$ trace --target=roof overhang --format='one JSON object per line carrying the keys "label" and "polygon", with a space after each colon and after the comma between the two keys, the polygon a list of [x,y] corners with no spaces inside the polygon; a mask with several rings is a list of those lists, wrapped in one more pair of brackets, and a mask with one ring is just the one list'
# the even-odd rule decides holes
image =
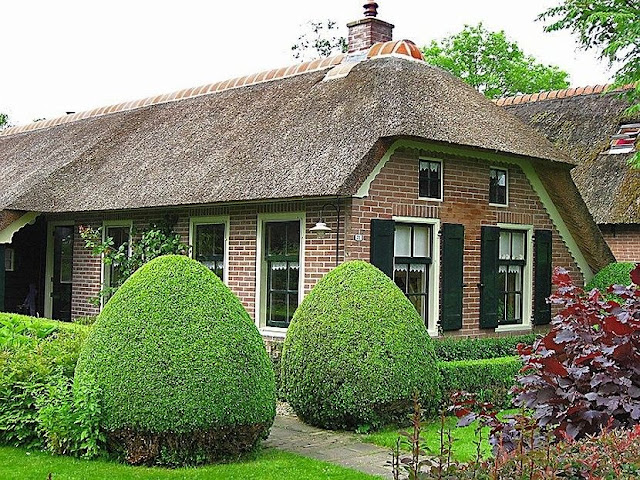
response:
{"label": "roof overhang", "polygon": [[[0,232],[0,244],[8,244],[12,242],[13,235],[22,228],[27,225],[35,223],[36,218],[41,214],[38,212],[27,212],[22,215],[18,218],[10,223],[4,228]],[[4,212],[0,212],[1,216]]]}

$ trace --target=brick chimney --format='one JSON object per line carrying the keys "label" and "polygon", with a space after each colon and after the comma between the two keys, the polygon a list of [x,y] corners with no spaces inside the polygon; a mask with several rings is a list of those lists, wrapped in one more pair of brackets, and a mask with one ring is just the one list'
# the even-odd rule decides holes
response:
{"label": "brick chimney", "polygon": [[375,1],[369,1],[364,5],[365,13],[365,18],[348,24],[349,33],[348,36],[348,52],[349,54],[368,50],[373,44],[379,42],[386,42],[392,40],[392,32],[394,25],[376,18],[378,5]]}

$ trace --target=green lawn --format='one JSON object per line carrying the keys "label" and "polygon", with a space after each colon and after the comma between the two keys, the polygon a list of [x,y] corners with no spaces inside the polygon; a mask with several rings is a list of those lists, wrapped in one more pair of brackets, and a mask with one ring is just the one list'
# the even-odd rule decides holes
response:
{"label": "green lawn", "polygon": [[[477,446],[474,442],[477,442],[476,429],[478,423],[474,423],[466,427],[455,427],[458,419],[452,416],[445,419],[445,430],[450,428],[453,440],[452,455],[454,459],[463,462],[467,462],[475,458]],[[387,428],[378,432],[368,434],[363,436],[362,441],[386,447],[390,449],[394,447],[400,431],[408,431],[408,429],[400,429],[395,428]],[[440,450],[440,419],[436,419],[423,426],[422,435],[423,441],[430,450],[429,454],[438,454]],[[489,456],[491,452],[491,448],[487,441],[488,428],[484,428],[483,433],[483,447],[482,451],[483,457]],[[506,415],[516,414],[519,410],[505,410],[498,415],[501,418]],[[409,450],[408,442],[403,445],[404,450]]]}
{"label": "green lawn", "polygon": [[377,477],[288,453],[269,449],[261,451],[255,459],[233,464],[212,465],[196,468],[169,469],[138,467],[133,467],[106,461],[90,461],[60,456],[53,456],[47,453],[28,451],[20,448],[0,447],[0,480],[46,480],[48,475],[52,474],[52,480],[114,480],[163,480],[167,479],[176,480],[180,479],[189,480],[232,480],[236,479],[249,480],[255,479],[292,480],[340,479],[349,480],[373,480]]}

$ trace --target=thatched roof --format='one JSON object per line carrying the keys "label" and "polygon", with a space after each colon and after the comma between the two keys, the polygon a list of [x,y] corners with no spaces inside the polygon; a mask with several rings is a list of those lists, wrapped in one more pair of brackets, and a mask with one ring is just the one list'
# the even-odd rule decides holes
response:
{"label": "thatched roof", "polygon": [[[596,271],[611,260],[611,255],[568,175],[573,162],[542,136],[450,74],[412,58],[381,57],[353,62],[343,57],[257,74],[149,99],[126,103],[0,132],[0,158],[3,174],[0,178],[0,209],[46,212],[100,211],[241,201],[331,196],[355,194],[395,138],[408,138],[486,152],[495,152],[533,159],[536,170],[591,267]],[[594,230],[594,236],[582,234]]]}
{"label": "thatched roof", "polygon": [[627,163],[632,154],[606,154],[612,135],[616,134],[621,123],[634,123],[640,121],[640,116],[631,119],[623,115],[629,103],[617,93],[601,94],[602,88],[574,90],[572,95],[557,95],[524,99],[515,101],[502,99],[497,103],[543,134],[562,151],[573,158],[579,165],[572,170],[572,177],[596,222],[600,224],[640,223],[640,170],[631,168]]}
{"label": "thatched roof", "polygon": [[433,141],[561,162],[568,160],[540,136],[451,75],[421,62],[394,58],[381,58],[358,63],[346,77],[323,81],[326,69],[208,94],[94,117],[37,130],[0,136],[0,156],[5,174],[0,182],[0,207],[48,212],[105,210],[265,199],[353,194],[374,165],[362,166],[374,144],[382,137],[411,136]]}

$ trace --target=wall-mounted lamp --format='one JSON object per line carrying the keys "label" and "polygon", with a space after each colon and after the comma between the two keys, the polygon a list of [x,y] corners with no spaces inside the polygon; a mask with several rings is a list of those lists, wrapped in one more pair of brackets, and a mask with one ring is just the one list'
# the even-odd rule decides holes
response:
{"label": "wall-mounted lamp", "polygon": [[328,203],[322,206],[321,208],[319,221],[317,222],[315,226],[310,229],[310,232],[316,234],[318,238],[324,238],[326,234],[333,230],[323,221],[324,217],[324,211],[326,207],[331,207],[335,210],[337,215],[336,238],[336,248],[335,252],[336,256],[336,266],[338,265],[339,259],[339,248],[340,226],[340,206],[339,199],[337,199],[336,204]]}

